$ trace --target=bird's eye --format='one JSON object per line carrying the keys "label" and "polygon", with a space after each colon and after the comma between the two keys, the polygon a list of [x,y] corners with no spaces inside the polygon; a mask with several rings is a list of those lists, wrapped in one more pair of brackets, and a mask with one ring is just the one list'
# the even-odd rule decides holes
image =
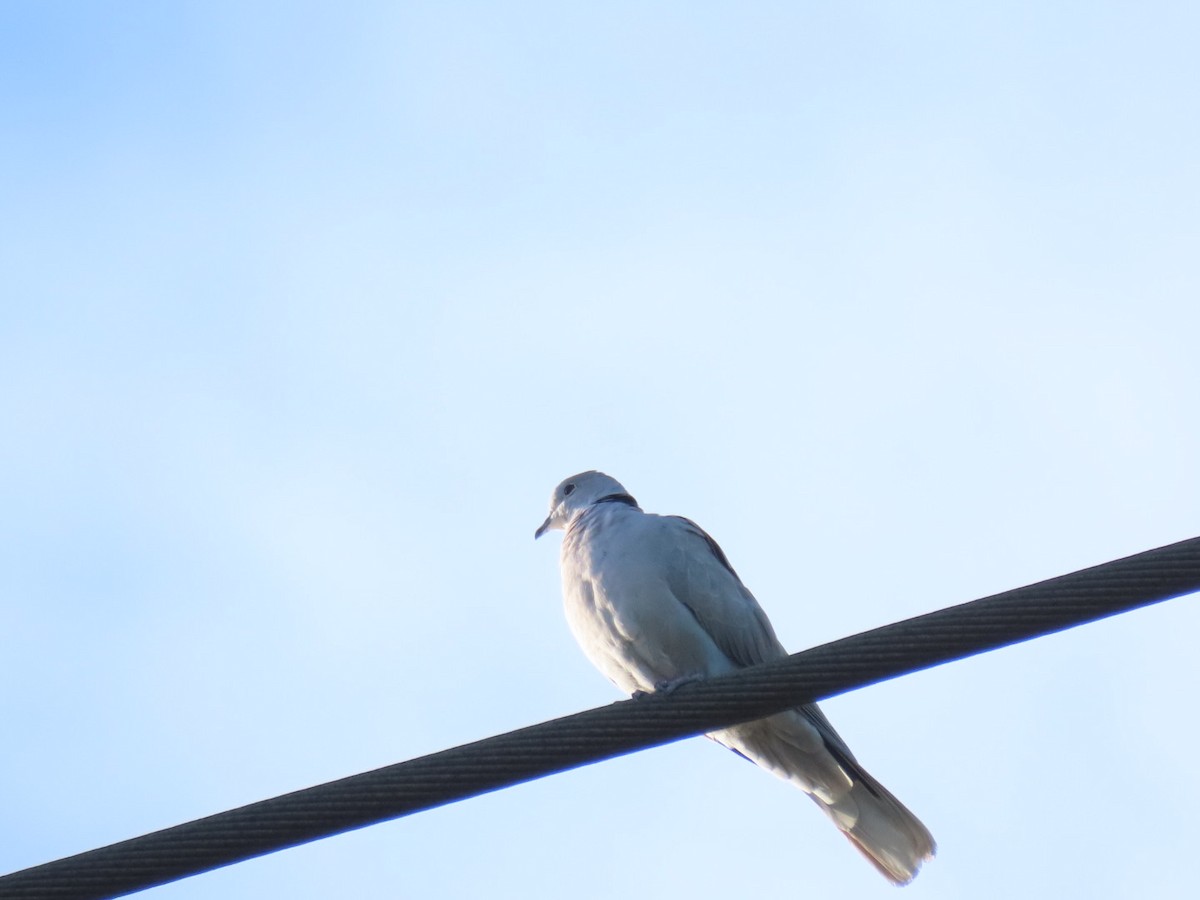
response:
{"label": "bird's eye", "polygon": [[576,485],[572,483],[568,483],[570,484],[565,485],[563,489],[564,496],[568,496],[574,492]]}

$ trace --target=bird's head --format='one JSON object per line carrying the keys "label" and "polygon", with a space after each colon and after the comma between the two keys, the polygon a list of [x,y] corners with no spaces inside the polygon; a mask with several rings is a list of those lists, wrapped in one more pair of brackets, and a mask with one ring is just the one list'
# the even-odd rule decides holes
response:
{"label": "bird's head", "polygon": [[536,531],[535,538],[539,537],[547,531],[557,529],[565,529],[577,514],[594,503],[606,497],[627,494],[623,486],[613,478],[601,472],[593,470],[581,473],[566,479],[556,487],[550,500],[550,511],[548,517]]}

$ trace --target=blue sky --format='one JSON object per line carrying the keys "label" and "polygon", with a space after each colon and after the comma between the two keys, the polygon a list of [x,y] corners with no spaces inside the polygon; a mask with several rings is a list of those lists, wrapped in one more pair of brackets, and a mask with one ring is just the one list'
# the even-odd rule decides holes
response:
{"label": "blue sky", "polygon": [[[0,11],[0,418],[0,717],[0,869],[7,871],[616,699],[574,646],[560,611],[556,537],[532,542],[554,484],[582,468],[613,473],[649,510],[690,515],[715,536],[793,649],[1196,535],[1200,297],[1200,69],[1193,46],[1200,15],[1191,4],[631,4],[8,3]],[[1200,779],[1194,765],[1197,604],[1189,598],[832,700],[825,708],[865,764],[931,826],[941,853],[906,893],[926,897],[1178,896],[1189,890]],[[889,889],[800,793],[696,739],[200,876],[145,895],[163,898],[294,896],[715,897],[751,892],[874,897]]]}

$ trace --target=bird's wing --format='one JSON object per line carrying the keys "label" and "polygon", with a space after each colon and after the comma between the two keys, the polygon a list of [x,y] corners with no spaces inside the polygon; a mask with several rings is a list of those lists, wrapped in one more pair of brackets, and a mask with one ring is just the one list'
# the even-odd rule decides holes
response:
{"label": "bird's wing", "polygon": [[743,585],[717,543],[695,523],[683,517],[670,516],[661,518],[669,537],[670,553],[666,569],[668,586],[677,599],[685,606],[728,658],[739,666],[751,666],[787,655],[765,614],[749,590]]}
{"label": "bird's wing", "polygon": [[[688,609],[725,654],[739,666],[751,666],[787,655],[787,651],[778,640],[767,617],[749,590],[743,585],[716,541],[688,518],[666,517],[675,536],[675,553],[670,567],[669,586],[675,595]],[[796,709],[816,730],[834,755],[852,763],[856,761],[849,747],[815,703]]]}

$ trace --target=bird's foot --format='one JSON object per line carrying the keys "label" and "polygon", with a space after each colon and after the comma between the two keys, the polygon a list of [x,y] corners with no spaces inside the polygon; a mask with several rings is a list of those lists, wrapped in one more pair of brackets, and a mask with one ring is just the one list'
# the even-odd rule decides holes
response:
{"label": "bird's foot", "polygon": [[630,697],[636,701],[655,694],[670,694],[685,684],[703,680],[704,675],[692,674],[673,679],[655,682],[653,691],[645,691],[639,690],[632,693]]}

